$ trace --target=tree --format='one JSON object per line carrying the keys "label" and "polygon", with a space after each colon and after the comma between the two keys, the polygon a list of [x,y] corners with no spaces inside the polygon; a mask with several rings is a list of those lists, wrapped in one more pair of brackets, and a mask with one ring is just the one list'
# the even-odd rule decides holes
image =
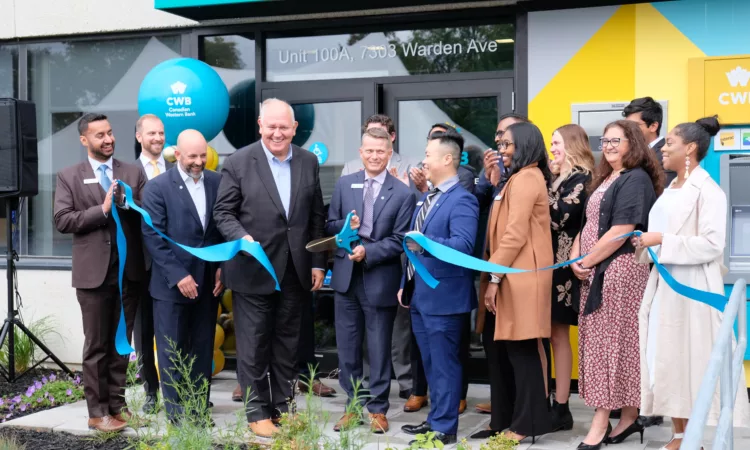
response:
{"label": "tree", "polygon": [[211,66],[228,69],[244,69],[246,64],[242,60],[238,50],[236,42],[228,41],[223,37],[218,36],[207,38],[203,41],[204,45],[204,60]]}

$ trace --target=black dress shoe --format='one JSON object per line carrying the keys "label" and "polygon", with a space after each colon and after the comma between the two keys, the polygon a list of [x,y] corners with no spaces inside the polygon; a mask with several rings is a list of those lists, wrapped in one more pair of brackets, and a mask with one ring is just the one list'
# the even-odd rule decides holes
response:
{"label": "black dress shoe", "polygon": [[425,421],[418,425],[405,425],[401,427],[402,431],[408,434],[414,435],[427,433],[427,432],[431,431],[431,426]]}
{"label": "black dress shoe", "polygon": [[[444,445],[448,445],[453,444],[457,442],[457,435],[451,435],[445,434],[441,432],[435,432],[434,436],[433,441],[441,441]],[[409,442],[409,446],[411,446],[419,441],[414,440]]]}
{"label": "black dress shoe", "polygon": [[409,399],[410,395],[411,397],[412,390],[410,389],[406,389],[408,390],[400,390],[399,393],[399,397],[402,399]]}
{"label": "black dress shoe", "polygon": [[156,409],[157,405],[157,394],[147,394],[142,410],[146,414],[155,414],[157,413]]}
{"label": "black dress shoe", "polygon": [[602,439],[599,443],[595,444],[586,444],[583,442],[580,443],[577,448],[579,450],[599,450],[603,443],[607,443],[609,435],[612,430],[611,424],[608,423],[607,429]]}
{"label": "black dress shoe", "polygon": [[658,426],[662,425],[664,420],[662,416],[648,416],[650,417],[643,416],[638,417],[638,421],[642,423],[643,427],[646,428],[653,426]]}
{"label": "black dress shoe", "polygon": [[622,432],[615,436],[609,437],[605,440],[605,444],[618,444],[623,442],[626,438],[635,433],[639,433],[640,437],[641,445],[643,442],[643,436],[645,427],[637,418],[636,421],[629,426]]}
{"label": "black dress shoe", "polygon": [[487,430],[482,430],[471,435],[469,439],[478,439],[476,440],[483,439],[487,439],[497,434],[501,434],[503,430],[497,430],[485,429]]}
{"label": "black dress shoe", "polygon": [[209,401],[208,403],[208,407],[211,408],[215,407],[214,406],[213,402]]}

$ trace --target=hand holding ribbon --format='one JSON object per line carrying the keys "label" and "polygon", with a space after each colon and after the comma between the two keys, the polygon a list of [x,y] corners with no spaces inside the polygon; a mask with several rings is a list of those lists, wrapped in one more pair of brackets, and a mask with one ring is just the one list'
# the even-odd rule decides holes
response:
{"label": "hand holding ribbon", "polygon": [[[214,262],[220,262],[230,260],[240,252],[244,251],[256,259],[269,273],[273,278],[276,284],[276,290],[280,290],[279,282],[269,259],[258,242],[251,242],[245,239],[241,239],[207,247],[199,248],[186,246],[176,242],[154,227],[152,220],[148,212],[136,205],[133,199],[131,187],[118,179],[117,184],[124,190],[125,206],[137,212],[142,216],[145,223],[164,239],[176,245],[196,257],[205,261]],[[122,283],[127,253],[127,243],[122,227],[117,208],[112,208],[112,215],[117,227],[117,237],[116,242],[119,255],[118,282],[120,297],[122,302]],[[115,339],[116,349],[120,355],[127,355],[134,351],[130,344],[126,329],[123,304],[121,303],[120,316]]]}

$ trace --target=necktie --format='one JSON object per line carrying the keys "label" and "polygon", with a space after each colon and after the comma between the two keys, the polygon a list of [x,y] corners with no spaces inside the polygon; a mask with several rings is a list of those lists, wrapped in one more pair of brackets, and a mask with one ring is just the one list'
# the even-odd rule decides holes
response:
{"label": "necktie", "polygon": [[153,166],[153,175],[151,176],[155,177],[161,173],[159,168],[158,165],[157,161],[152,160],[148,162]]}
{"label": "necktie", "polygon": [[112,182],[110,178],[108,176],[106,171],[107,167],[107,166],[103,164],[101,165],[100,165],[98,169],[101,173],[100,178],[100,184],[106,193],[107,192],[108,192],[111,186]]}
{"label": "necktie", "polygon": [[363,205],[363,211],[362,220],[359,233],[358,234],[363,238],[369,240],[373,229],[373,213],[374,195],[373,197],[374,190],[373,186],[374,180],[370,179],[365,180],[366,187],[364,192]]}
{"label": "necktie", "polygon": [[[437,193],[439,192],[437,188],[432,188],[434,189],[430,190],[416,218],[415,223],[414,231],[421,232],[423,224],[432,202]],[[407,279],[410,280],[413,278],[415,271],[414,267],[410,262],[407,268]]]}

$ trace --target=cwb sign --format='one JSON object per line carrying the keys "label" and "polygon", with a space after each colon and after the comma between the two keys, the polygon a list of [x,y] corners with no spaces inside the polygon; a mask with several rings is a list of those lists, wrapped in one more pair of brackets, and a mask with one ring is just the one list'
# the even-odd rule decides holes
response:
{"label": "cwb sign", "polygon": [[153,68],[146,76],[141,84],[138,99],[139,114],[154,114],[164,122],[166,145],[175,145],[179,133],[187,129],[194,129],[202,133],[206,140],[210,141],[220,133],[227,119],[229,112],[229,95],[224,83],[218,74],[208,65],[201,61],[189,58],[178,58],[163,62]]}

